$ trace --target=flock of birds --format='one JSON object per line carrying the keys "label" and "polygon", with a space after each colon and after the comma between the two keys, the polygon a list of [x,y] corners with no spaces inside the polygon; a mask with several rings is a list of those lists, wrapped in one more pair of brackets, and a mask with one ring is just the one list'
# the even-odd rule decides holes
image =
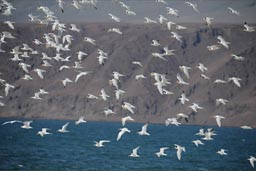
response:
{"label": "flock of birds", "polygon": [[[74,39],[72,34],[64,34],[68,32],[76,33],[81,33],[76,24],[72,24],[68,27],[63,23],[60,22],[54,12],[46,6],[39,6],[38,11],[43,12],[44,18],[40,19],[39,17],[28,13],[29,21],[44,25],[51,25],[53,32],[45,33],[41,40],[35,38],[32,43],[36,46],[44,45],[48,48],[52,48],[56,50],[56,56],[50,58],[45,52],[41,52],[42,58],[42,67],[45,69],[37,68],[31,70],[32,66],[24,62],[25,59],[30,58],[31,55],[40,55],[40,53],[32,48],[27,44],[23,43],[22,48],[20,45],[13,48],[11,52],[6,52],[1,45],[7,43],[9,39],[15,39],[11,32],[7,31],[3,31],[0,35],[0,53],[11,53],[13,56],[10,60],[16,63],[24,72],[23,80],[29,81],[34,79],[30,76],[30,72],[36,72],[40,79],[45,79],[44,73],[47,72],[46,69],[54,66],[49,62],[52,60],[59,62],[69,62],[72,56],[63,57],[61,52],[71,51],[71,46]],[[74,80],[67,77],[61,81],[64,87],[71,83],[76,83],[84,77],[92,73],[94,71],[81,71],[82,67],[81,62],[88,54],[82,51],[77,51],[77,58],[73,66],[63,65],[59,68],[59,72],[65,69],[77,69],[77,74]],[[155,20],[145,16],[144,24],[158,24],[165,25],[169,31],[170,29],[171,37],[182,43],[184,38],[173,30],[173,26],[177,30],[182,30],[187,29],[186,27],[170,21],[162,15],[158,15],[160,16]],[[170,95],[174,93],[164,88],[170,84],[165,74],[153,72],[149,75],[155,80],[154,86],[156,86],[158,92],[162,95]],[[119,89],[119,83],[122,77],[126,76],[125,75],[113,70],[113,78],[109,80],[109,84],[115,88],[115,97],[118,101],[126,91]],[[75,8],[79,10],[85,6],[91,6],[98,11],[97,0],[73,0],[71,5]],[[207,46],[208,51],[215,51],[223,47],[228,49],[231,43],[225,40],[222,36],[218,36],[216,44]],[[175,54],[175,50],[171,49],[167,46],[165,46],[162,53],[153,52],[151,56],[160,60],[167,61],[167,57]],[[6,0],[1,0],[0,5],[0,10],[2,15],[8,16],[12,16],[12,10],[16,9],[11,3]],[[119,129],[116,140],[120,141],[122,136],[132,131],[125,127],[126,121],[136,121],[129,115],[122,118],[122,128]],[[178,126],[181,124],[180,119],[189,120],[189,115],[182,113],[178,113],[176,117],[166,119],[165,124],[167,126],[171,124]],[[203,141],[213,140],[213,136],[218,134],[210,128],[206,130],[200,129],[196,135],[201,136]],[[237,77],[231,77],[226,80],[217,79],[212,83],[217,84],[225,84],[232,81],[236,86],[241,87],[241,83],[242,79]],[[126,15],[135,16],[136,12],[132,10],[130,6],[119,0],[113,0],[113,2],[119,5],[124,10]],[[104,65],[109,56],[106,52],[101,49],[97,49],[97,58],[99,65]],[[98,96],[89,93],[87,99],[101,99],[106,102],[110,97],[102,88]],[[31,125],[32,121],[26,121],[15,120],[6,122],[1,125],[20,123],[24,123],[20,128],[27,129],[32,129]],[[16,87],[0,77],[0,83],[4,86],[5,96],[8,96],[10,90]],[[49,92],[41,88],[30,98],[36,100],[42,100],[44,95],[49,94]],[[121,108],[134,115],[136,107],[132,104],[128,102],[123,102]],[[211,79],[205,73],[208,69],[203,63],[199,63],[197,67],[201,72],[200,77],[204,79]],[[183,65],[178,67],[186,78],[190,78],[190,71],[192,67]],[[173,146],[177,151],[177,158],[181,161],[181,154],[186,151],[186,147],[176,144]],[[166,5],[167,15],[177,17],[180,15],[178,10]],[[177,84],[184,85],[190,85],[179,72],[177,73]],[[145,123],[142,127],[138,134],[142,136],[150,136],[147,130],[149,123]],[[192,111],[197,112],[204,107],[196,103],[192,103],[189,107]],[[180,95],[179,102],[183,105],[190,101],[184,92]],[[167,156],[165,152],[170,147],[162,147],[159,151],[155,153],[157,157]],[[84,42],[96,47],[97,41],[90,37],[84,37]],[[42,128],[37,134],[43,137],[51,133],[49,128]],[[65,133],[69,132],[68,128],[69,121],[56,131],[60,133]],[[110,143],[110,140],[95,141],[94,147],[104,147],[105,143]],[[67,3],[63,0],[57,0],[58,5],[63,14]],[[184,3],[192,8],[196,13],[201,14],[196,4],[189,2]],[[213,17],[204,17],[203,19],[207,26],[211,29]],[[228,100],[221,98],[216,99],[216,106],[228,104]],[[8,25],[10,31],[15,30],[15,22],[11,21],[4,21],[4,24]],[[120,28],[109,28],[108,32],[122,35],[123,33]],[[130,157],[141,157],[138,153],[140,145],[132,150]],[[245,21],[244,26],[244,32],[254,32],[255,28],[248,25]],[[215,115],[214,117],[218,126],[221,127],[221,120],[226,118],[220,115]],[[232,14],[241,16],[240,12],[228,6],[227,10]],[[235,60],[242,61],[247,58],[232,53],[231,55]],[[120,18],[109,12],[109,17],[115,22],[121,22]],[[161,47],[160,40],[152,40],[151,46],[157,47]],[[87,122],[82,115],[75,123],[77,125]],[[116,113],[108,107],[104,111],[105,116]],[[135,80],[148,79],[142,73],[135,76]],[[201,140],[197,139],[191,142],[197,146],[205,144]],[[132,65],[143,67],[142,61],[132,61]],[[248,158],[253,168],[256,159],[253,155]],[[221,155],[227,155],[227,149],[220,149],[217,153]],[[158,3],[169,5],[165,0],[155,0]],[[249,126],[240,126],[244,129],[253,129]],[[0,100],[0,106],[4,108],[5,104]],[[0,96],[1,99],[5,97]]]}

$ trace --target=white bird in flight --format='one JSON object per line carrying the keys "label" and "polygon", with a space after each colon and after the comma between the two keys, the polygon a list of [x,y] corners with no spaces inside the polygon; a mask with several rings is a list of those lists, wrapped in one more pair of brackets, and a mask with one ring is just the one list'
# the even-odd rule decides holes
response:
{"label": "white bird in flight", "polygon": [[197,4],[193,4],[193,3],[186,1],[188,2],[185,2],[187,5],[192,7],[195,12],[200,13],[197,7]]}
{"label": "white bird in flight", "polygon": [[218,43],[227,49],[229,48],[229,46],[230,42],[228,42],[225,40],[224,39],[222,36],[217,36],[218,41],[219,39]]}
{"label": "white bird in flight", "polygon": [[231,14],[240,15],[240,12],[230,7],[228,7],[228,9]]}
{"label": "white bird in flight", "polygon": [[254,167],[254,162],[256,162],[256,158],[254,156],[250,156],[248,159],[252,167],[253,169]]}
{"label": "white bird in flight", "polygon": [[177,150],[177,156],[178,160],[181,160],[181,155],[182,151],[185,152],[186,150],[184,149],[186,148],[176,144],[174,145],[176,150]]}
{"label": "white bird in flight", "polygon": [[223,155],[229,155],[225,152],[228,150],[224,149],[219,149],[221,150],[217,151],[218,154]]}
{"label": "white bird in flight", "polygon": [[62,126],[62,128],[57,130],[58,132],[63,133],[69,132],[67,129],[68,124],[69,126],[69,122],[68,122]]}
{"label": "white bird in flight", "polygon": [[221,120],[226,118],[220,115],[216,115],[214,116],[213,116],[216,120],[218,127],[221,127]]}
{"label": "white bird in flight", "polygon": [[122,137],[124,134],[124,133],[128,132],[129,134],[131,131],[129,129],[124,127],[125,128],[120,128],[119,131],[117,138],[117,141],[119,141]]}
{"label": "white bird in flight", "polygon": [[168,155],[165,153],[165,150],[169,149],[169,147],[161,147],[159,151],[160,152],[157,152],[155,153],[157,157],[166,156]]}
{"label": "white bird in flight", "polygon": [[96,147],[104,147],[104,143],[108,143],[112,141],[106,140],[101,140],[99,141],[94,141],[95,144],[93,145]]}
{"label": "white bird in flight", "polygon": [[21,128],[26,129],[31,129],[33,128],[29,125],[34,121],[24,121],[22,126],[21,127]]}
{"label": "white bird in flight", "polygon": [[130,113],[134,114],[134,110],[133,109],[137,108],[133,105],[127,102],[123,102],[123,103],[122,107],[121,105],[122,109],[128,110]]}
{"label": "white bird in flight", "polygon": [[37,132],[37,134],[41,136],[42,137],[44,137],[44,135],[52,134],[46,131],[51,130],[48,128],[42,128],[42,130]]}
{"label": "white bird in flight", "polygon": [[76,76],[75,80],[75,84],[79,79],[80,77],[88,75],[88,74],[93,72],[89,71],[85,71],[81,72],[80,70],[80,73]]}
{"label": "white bird in flight", "polygon": [[141,157],[138,155],[138,151],[140,147],[139,145],[138,147],[137,147],[133,149],[131,155],[130,153],[129,157]]}
{"label": "white bird in flight", "polygon": [[110,13],[108,14],[111,18],[111,19],[117,22],[120,22],[120,18]]}
{"label": "white bird in flight", "polygon": [[125,116],[127,117],[123,117],[121,120],[122,124],[122,126],[125,126],[126,122],[129,121],[134,121],[134,119],[130,116]]}
{"label": "white bird in flight", "polygon": [[149,136],[150,135],[147,131],[148,123],[147,123],[143,125],[141,131],[138,132],[139,135],[145,135]]}
{"label": "white bird in flight", "polygon": [[82,116],[80,117],[79,118],[75,123],[75,125],[78,125],[82,123],[86,123],[88,121],[84,120],[84,117]]}
{"label": "white bird in flight", "polygon": [[198,147],[200,145],[204,145],[204,143],[200,140],[193,140],[192,142]]}

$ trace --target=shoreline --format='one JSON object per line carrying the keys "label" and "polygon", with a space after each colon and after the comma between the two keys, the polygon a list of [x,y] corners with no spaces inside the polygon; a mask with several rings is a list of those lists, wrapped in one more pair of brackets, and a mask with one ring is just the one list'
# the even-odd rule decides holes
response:
{"label": "shoreline", "polygon": [[[76,120],[77,119],[67,118],[49,118],[31,117],[15,117],[17,116],[10,117],[4,116],[0,116],[0,119],[7,119],[28,120],[36,120],[53,121],[70,121],[75,122]],[[121,118],[111,119],[90,119],[92,118],[86,119],[86,116],[85,119],[87,122],[91,122],[108,123],[121,123]],[[180,126],[171,125],[171,124],[167,127],[173,127],[190,126],[195,126],[200,127],[200,126],[204,128],[207,127],[212,127],[219,128],[217,125],[211,124],[206,124],[204,125],[202,124],[184,123],[182,121]],[[136,120],[128,123],[141,124],[143,124],[147,122],[148,122],[151,124],[161,125],[165,125],[164,121],[154,121],[156,120],[150,121],[143,121],[134,119]],[[239,125],[241,126],[235,125],[222,125],[220,128],[238,128],[243,129],[240,127],[245,125]],[[249,126],[255,130],[256,126]],[[250,125],[246,125],[248,126]]]}

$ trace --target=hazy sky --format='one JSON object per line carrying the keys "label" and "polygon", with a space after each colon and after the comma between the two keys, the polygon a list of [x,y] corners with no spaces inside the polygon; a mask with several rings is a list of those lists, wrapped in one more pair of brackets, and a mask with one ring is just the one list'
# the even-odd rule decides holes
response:
{"label": "hazy sky", "polygon": [[[176,22],[190,22],[195,23],[202,22],[202,18],[205,16],[213,17],[215,23],[243,23],[246,21],[251,24],[252,23],[256,23],[256,0],[197,0],[189,1],[197,4],[200,14],[198,14],[192,10],[192,8],[187,5],[184,0],[165,0],[169,5],[165,5],[161,3],[156,3],[155,0],[120,0],[129,6],[134,11],[138,14],[135,16],[129,16],[125,15],[125,10],[111,0],[98,0],[97,7],[98,5],[98,10],[95,10],[92,6],[88,6],[84,5],[83,9],[78,10],[71,6],[72,0],[64,0],[65,2],[64,8],[65,12],[61,13],[56,0],[7,0],[10,2],[17,8],[13,12],[13,16],[7,17],[0,15],[0,21],[9,20],[19,22],[23,22],[28,21],[28,14],[31,13],[34,15],[40,15],[44,13],[36,10],[37,6],[47,6],[54,12],[61,22],[106,22],[113,21],[109,18],[108,13],[111,13],[121,18],[121,22],[144,22],[144,17],[148,17],[155,19],[161,14],[165,16],[170,20]],[[179,18],[174,17],[166,14],[165,6],[168,6],[179,10]],[[228,12],[227,7],[231,7],[241,12],[241,16],[232,15]]]}

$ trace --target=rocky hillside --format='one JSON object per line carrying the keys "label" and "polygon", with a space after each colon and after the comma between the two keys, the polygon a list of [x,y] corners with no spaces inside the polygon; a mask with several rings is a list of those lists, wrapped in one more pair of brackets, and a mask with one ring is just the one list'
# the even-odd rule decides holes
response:
{"label": "rocky hillside", "polygon": [[[215,25],[211,29],[202,24],[181,24],[189,28],[185,30],[173,30],[183,37],[183,44],[171,37],[171,31],[159,25],[131,24],[91,23],[89,24],[76,24],[81,29],[80,33],[67,31],[62,34],[71,34],[74,39],[69,51],[61,51],[63,58],[72,55],[69,62],[59,62],[53,59],[49,61],[54,67],[42,67],[41,53],[45,52],[50,57],[56,56],[56,50],[44,45],[36,45],[32,42],[36,37],[44,43],[43,34],[51,32],[51,26],[45,26],[34,24],[15,24],[16,30],[11,30],[4,24],[0,24],[0,32],[9,30],[17,39],[6,39],[7,43],[2,45],[2,49],[7,52],[0,54],[0,78],[15,86],[5,98],[4,91],[4,86],[0,85],[0,93],[4,98],[0,99],[5,105],[0,108],[0,117],[14,117],[60,119],[76,119],[83,114],[87,120],[117,120],[130,113],[120,107],[125,100],[136,107],[133,117],[139,122],[157,122],[164,123],[165,119],[176,116],[177,113],[184,113],[190,115],[188,123],[180,121],[185,124],[216,125],[214,115],[219,114],[227,117],[223,121],[223,126],[239,126],[243,125],[256,126],[256,32],[249,33],[243,31],[243,26],[233,25]],[[13,56],[10,52],[13,47],[27,43],[32,49],[37,50],[39,54],[30,54],[30,58],[22,58],[24,62],[31,65],[30,74],[34,79],[30,81],[21,79],[25,73],[17,63],[10,60]],[[166,75],[171,84],[164,88],[175,93],[172,95],[161,95],[153,84],[155,80],[150,75],[151,71]],[[114,92],[115,88],[109,84],[113,70],[126,75],[120,78],[119,88],[127,92],[117,101]],[[60,66],[64,65],[73,66],[77,58],[76,52],[80,50],[88,54],[81,62],[83,69],[66,69],[59,71]],[[164,45],[176,50],[174,56],[168,56],[166,61],[153,57],[152,52],[162,53]],[[230,49],[222,47],[215,51],[208,51],[207,46],[217,44],[218,34],[230,43]],[[78,71],[92,71],[92,73],[80,78],[77,83],[69,83],[65,88],[61,82],[66,76],[74,81]],[[230,77],[238,77],[242,79],[240,88],[230,82],[226,84],[216,84],[212,82],[217,79],[226,80]],[[107,101],[86,98],[89,93],[98,96],[102,87],[110,97]],[[109,59],[106,60],[104,65],[99,65],[97,57],[97,49],[101,49],[108,54]],[[206,80],[200,77],[201,71],[196,67],[200,61],[209,69],[205,73],[211,80]],[[39,88],[49,91],[49,95],[42,95],[42,100],[30,99]],[[191,66],[190,79],[186,78],[179,68],[180,65]],[[32,69],[39,68],[46,70],[44,74],[45,79],[40,79]],[[183,91],[191,101],[182,105],[178,99]],[[178,85],[176,77],[178,72],[190,85]],[[228,104],[217,107],[214,101],[218,98],[228,99]],[[195,113],[189,107],[194,101],[204,108]],[[119,35],[115,33],[108,33],[108,28],[117,27],[122,31],[124,35]],[[83,41],[85,36],[95,39],[97,47]],[[103,112],[106,107],[111,109],[117,114],[106,117]],[[247,58],[243,61],[235,60],[230,54],[235,54]],[[159,40],[161,47],[151,46],[152,39]],[[135,80],[136,74],[144,74],[148,79]],[[132,61],[141,61],[143,67],[132,64]]]}

